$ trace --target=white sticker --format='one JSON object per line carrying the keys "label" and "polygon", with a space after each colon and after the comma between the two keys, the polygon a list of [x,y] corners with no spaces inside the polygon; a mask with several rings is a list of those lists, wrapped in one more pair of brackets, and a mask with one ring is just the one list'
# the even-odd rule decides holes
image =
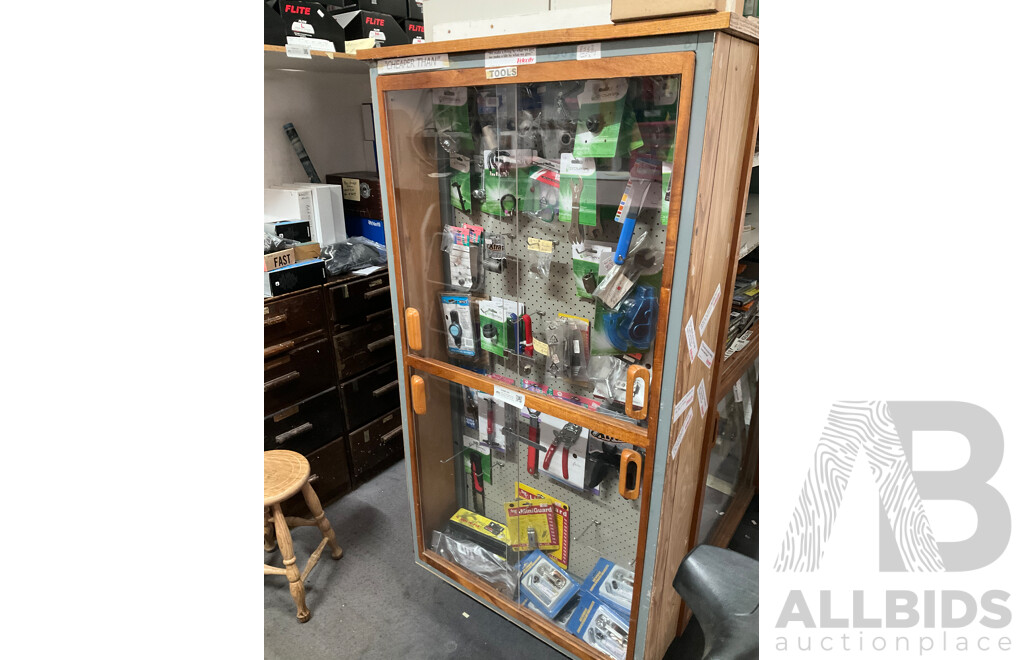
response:
{"label": "white sticker", "polygon": [[634,383],[633,402],[632,404],[634,408],[640,409],[644,406],[645,390],[645,381],[641,378],[635,378]]}
{"label": "white sticker", "polygon": [[309,46],[291,45],[286,45],[286,56],[288,57],[306,59],[312,59],[312,58]]}
{"label": "white sticker", "polygon": [[572,153],[562,153],[560,156],[560,175],[572,175],[589,176],[595,174],[596,170],[595,160],[592,158],[574,158]]}
{"label": "white sticker", "polygon": [[448,88],[438,88],[432,91],[432,98],[434,105],[453,106],[462,106],[466,104],[468,97],[467,87],[450,87]]}
{"label": "white sticker", "polygon": [[485,51],[485,68],[524,65],[532,64],[536,63],[536,48],[530,47],[525,48],[519,48]]}
{"label": "white sticker", "polygon": [[617,78],[619,79],[597,80],[590,80],[585,83],[584,91],[577,96],[579,105],[618,101],[626,95],[629,85],[629,80],[625,78]]}
{"label": "white sticker", "polygon": [[683,438],[693,417],[692,413],[692,409],[690,409],[676,438],[673,444],[671,452],[671,456],[674,461],[676,457]]}
{"label": "white sticker", "polygon": [[732,388],[735,401],[738,402],[742,402],[743,400],[741,383],[738,380]]}
{"label": "white sticker", "polygon": [[381,60],[378,65],[378,73],[383,74],[402,73],[412,71],[437,69],[449,67],[448,54],[437,54],[433,55],[428,55],[389,59]]}
{"label": "white sticker", "polygon": [[512,405],[521,410],[525,405],[525,394],[513,391],[499,386],[495,386],[493,396],[495,400]]}
{"label": "white sticker", "polygon": [[695,387],[692,385],[688,392],[674,405],[673,420],[673,424],[681,416],[686,409],[690,407],[693,401],[695,392]]}
{"label": "white sticker", "polygon": [[505,66],[502,67],[486,69],[486,79],[492,80],[497,79],[508,78],[517,76],[517,66]]}
{"label": "white sticker", "polygon": [[592,60],[601,58],[601,48],[600,43],[591,43],[587,44],[581,44],[577,46],[577,60]]}
{"label": "white sticker", "polygon": [[698,356],[703,363],[709,368],[713,367],[714,353],[703,340],[702,342],[698,352]]}
{"label": "white sticker", "polygon": [[702,336],[709,321],[716,305],[721,295],[721,285],[719,284],[716,289],[705,313],[700,323],[699,328],[701,336]]}
{"label": "white sticker", "polygon": [[685,327],[685,331],[690,362],[692,363],[697,351],[697,341],[692,314]]}
{"label": "white sticker", "polygon": [[708,408],[708,404],[704,380],[702,378],[697,388],[698,401],[702,418],[705,416]]}

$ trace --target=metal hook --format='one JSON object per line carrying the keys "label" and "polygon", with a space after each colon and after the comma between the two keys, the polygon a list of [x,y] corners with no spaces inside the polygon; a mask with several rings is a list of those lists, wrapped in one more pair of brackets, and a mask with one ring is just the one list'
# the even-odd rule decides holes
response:
{"label": "metal hook", "polygon": [[583,537],[592,526],[595,527],[595,531],[601,524],[601,521],[595,519],[585,527],[583,531],[579,535],[573,537],[573,541],[576,541]]}
{"label": "metal hook", "polygon": [[466,451],[470,449],[470,447],[465,447],[448,459],[445,459],[438,461],[443,464],[451,461],[458,456]]}

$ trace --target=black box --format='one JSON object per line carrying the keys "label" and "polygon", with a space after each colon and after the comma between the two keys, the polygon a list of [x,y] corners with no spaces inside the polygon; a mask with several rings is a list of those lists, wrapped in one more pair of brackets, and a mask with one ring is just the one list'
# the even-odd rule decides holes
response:
{"label": "black box", "polygon": [[380,221],[384,219],[383,215],[379,175],[375,172],[350,172],[342,173],[327,174],[324,181],[328,184],[342,185],[343,205],[346,217],[353,215]]}
{"label": "black box", "polygon": [[299,220],[289,220],[270,223],[265,223],[265,228],[277,236],[281,238],[298,241],[302,243],[306,243],[312,241],[310,225],[309,221]]}
{"label": "black box", "polygon": [[407,15],[409,19],[418,20],[423,21],[423,4],[422,0],[407,0]]}
{"label": "black box", "polygon": [[409,16],[406,0],[346,0],[337,4],[342,4],[344,11],[361,10],[388,14],[398,19],[403,19]]}
{"label": "black box", "polygon": [[282,46],[286,45],[286,35],[283,21],[279,13],[268,5],[265,5],[265,14],[264,29],[265,35],[264,40],[264,44]]}
{"label": "black box", "polygon": [[334,46],[332,50],[336,52],[344,52],[345,32],[329,14],[325,5],[318,2],[308,2],[297,0],[280,0],[280,10],[286,36],[301,37],[330,41]]}
{"label": "black box", "polygon": [[264,272],[264,297],[276,296],[323,284],[325,280],[324,262],[320,259],[313,259],[270,271]]}
{"label": "black box", "polygon": [[344,30],[345,40],[354,40],[366,38],[375,38],[379,46],[406,45],[410,43],[410,39],[392,16],[387,14],[361,10],[355,10],[333,14],[334,19]]}
{"label": "black box", "polygon": [[403,26],[412,43],[421,43],[425,42],[424,22],[417,20],[407,19],[403,22]]}

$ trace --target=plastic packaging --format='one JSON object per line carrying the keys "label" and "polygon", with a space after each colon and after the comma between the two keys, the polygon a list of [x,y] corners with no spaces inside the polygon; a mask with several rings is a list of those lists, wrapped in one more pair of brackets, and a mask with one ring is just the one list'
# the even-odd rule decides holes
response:
{"label": "plastic packaging", "polygon": [[269,233],[265,231],[264,236],[264,254],[268,254],[290,248],[301,244],[301,242],[290,239],[285,239]]}
{"label": "plastic packaging", "polygon": [[508,564],[504,558],[485,549],[475,543],[459,540],[447,534],[435,530],[432,535],[431,549],[445,559],[461,566],[482,579],[509,599],[515,599],[518,580],[516,568]]}
{"label": "plastic packaging", "polygon": [[325,262],[326,269],[330,275],[334,276],[346,273],[369,266],[387,266],[387,255],[385,246],[360,236],[350,237],[345,241],[328,245],[321,249],[321,257]]}

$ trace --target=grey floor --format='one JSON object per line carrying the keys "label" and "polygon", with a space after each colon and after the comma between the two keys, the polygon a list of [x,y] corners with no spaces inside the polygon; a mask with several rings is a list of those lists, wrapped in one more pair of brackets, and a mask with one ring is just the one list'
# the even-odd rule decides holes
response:
{"label": "grey floor", "polygon": [[[561,659],[566,657],[415,564],[404,460],[324,509],[346,554],[339,560],[332,561],[327,550],[306,581],[306,600],[313,617],[304,624],[299,624],[285,577],[265,576],[264,639],[265,659],[311,660],[349,658],[464,658],[468,652],[486,653],[485,657],[502,658]],[[321,538],[315,526],[292,530],[300,569]],[[266,553],[266,562],[280,566],[280,553]]]}

